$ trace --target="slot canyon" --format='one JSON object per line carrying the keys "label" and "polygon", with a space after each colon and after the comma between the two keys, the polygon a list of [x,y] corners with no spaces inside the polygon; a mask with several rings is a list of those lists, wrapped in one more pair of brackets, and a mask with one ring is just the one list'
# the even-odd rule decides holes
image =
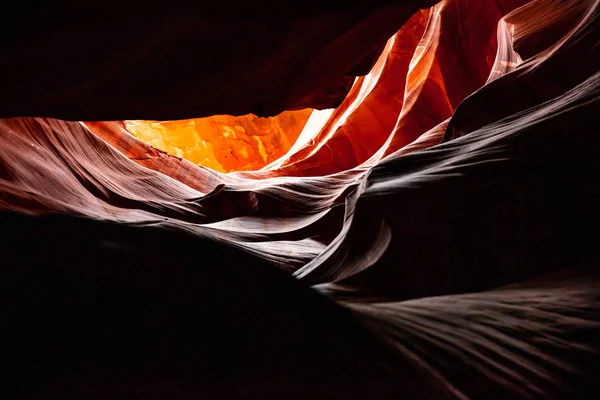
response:
{"label": "slot canyon", "polygon": [[152,3],[130,0],[32,2],[24,0],[5,14],[0,63],[0,211],[0,306],[3,397],[7,399],[578,399],[600,399],[600,270],[598,250],[600,217],[600,0],[374,0],[357,4],[337,1],[210,3],[176,0]]}

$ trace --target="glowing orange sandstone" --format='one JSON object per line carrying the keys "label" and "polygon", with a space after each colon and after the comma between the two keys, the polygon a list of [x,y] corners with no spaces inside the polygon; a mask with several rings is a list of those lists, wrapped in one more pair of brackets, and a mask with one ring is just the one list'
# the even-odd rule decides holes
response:
{"label": "glowing orange sandstone", "polygon": [[253,171],[242,175],[258,179],[274,176],[322,176],[349,170],[358,167],[365,168],[399,150],[403,154],[440,143],[445,133],[448,121],[460,103],[488,82],[515,68],[520,58],[512,50],[512,33],[501,17],[530,0],[498,0],[490,3],[477,0],[443,0],[430,9],[417,11],[388,42],[368,74],[357,78],[348,94],[337,109],[320,111],[312,114],[312,110],[289,111],[272,118],[220,116],[182,121],[149,122],[145,121],[125,121],[126,128],[139,139],[159,149],[220,172]]}
{"label": "glowing orange sandstone", "polygon": [[206,118],[172,121],[124,121],[128,131],[141,140],[156,148],[203,166],[222,172],[257,170],[274,161],[286,153],[297,139],[312,111],[311,109],[284,112],[274,117],[260,118],[252,114],[238,117],[225,115],[219,115]]}

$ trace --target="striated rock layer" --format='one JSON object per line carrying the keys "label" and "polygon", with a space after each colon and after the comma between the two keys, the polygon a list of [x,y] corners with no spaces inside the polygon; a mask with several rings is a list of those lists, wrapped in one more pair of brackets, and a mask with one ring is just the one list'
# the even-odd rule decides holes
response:
{"label": "striated rock layer", "polygon": [[[203,93],[202,102],[184,95],[168,106],[150,93],[144,101],[128,109],[122,87],[111,94],[109,81],[81,79],[81,89],[33,108],[24,96],[4,110],[41,110],[37,117],[0,119],[0,220],[10,235],[0,243],[0,311],[5,328],[1,334],[9,398],[221,398],[532,399],[597,399],[600,392],[600,288],[596,231],[600,221],[600,139],[597,120],[600,109],[600,4],[594,0],[445,0],[435,5],[415,1],[384,7],[358,22],[331,42],[318,29],[308,34],[298,21],[292,35],[321,35],[319,53],[285,91],[294,101],[281,100],[278,87],[270,91],[261,78],[278,69],[272,58],[250,58],[244,76],[256,85],[238,87],[251,93],[250,102],[224,101],[232,86]],[[247,114],[249,104],[265,96],[272,102],[263,118],[287,108],[318,107],[309,93],[332,93],[328,84],[338,72],[352,76],[342,64],[372,67],[353,76],[348,94],[334,110],[306,111],[304,127],[276,134],[298,136],[265,161],[240,165],[221,162],[213,170],[160,150],[130,134],[141,127],[120,120],[200,117],[216,113]],[[251,138],[263,122],[246,117],[213,116],[204,122],[243,128]],[[44,118],[49,115],[85,120],[106,116],[120,121],[83,123]],[[307,12],[305,21],[327,17],[345,11]],[[59,76],[44,90],[71,89]],[[174,128],[175,133],[190,121],[149,122]],[[207,81],[185,75],[191,92]],[[353,62],[327,66],[328,53]],[[88,89],[105,85],[104,96],[94,97]],[[373,39],[395,24],[386,42]],[[258,160],[260,149],[248,148],[248,160]],[[194,147],[207,135],[216,131],[201,129]],[[346,45],[365,37],[353,54]],[[303,53],[283,47],[282,52],[293,58]],[[162,82],[170,95],[180,87]],[[364,54],[377,41],[377,51]]]}

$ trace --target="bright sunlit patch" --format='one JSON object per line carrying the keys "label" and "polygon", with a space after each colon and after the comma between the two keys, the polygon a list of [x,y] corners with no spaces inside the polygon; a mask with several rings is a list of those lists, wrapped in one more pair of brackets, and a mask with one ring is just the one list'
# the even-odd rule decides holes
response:
{"label": "bright sunlit patch", "polygon": [[154,147],[202,166],[223,172],[258,170],[287,153],[297,140],[313,110],[306,109],[295,111],[286,111],[274,117],[260,118],[252,114],[238,117],[226,115],[218,115],[205,118],[173,121],[142,121],[138,120],[124,121],[128,131],[140,140]]}

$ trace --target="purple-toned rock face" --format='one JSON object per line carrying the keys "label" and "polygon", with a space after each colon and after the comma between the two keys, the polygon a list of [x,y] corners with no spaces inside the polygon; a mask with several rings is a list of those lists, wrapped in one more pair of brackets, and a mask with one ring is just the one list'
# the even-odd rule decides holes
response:
{"label": "purple-toned rock face", "polygon": [[[374,2],[361,6],[339,3],[235,6],[231,4],[188,5],[176,0],[154,8],[139,3],[78,5],[65,1],[13,12],[7,20],[0,63],[0,87],[4,88],[0,129],[0,223],[5,233],[0,243],[0,352],[6,371],[3,398],[62,399],[597,399],[600,395],[600,285],[596,233],[600,222],[600,136],[597,128],[600,103],[600,6],[597,0],[467,0]],[[191,157],[191,147],[218,148],[219,171]],[[132,120],[151,120],[157,138],[136,138]],[[195,131],[176,119],[199,119]],[[294,138],[282,148],[273,149],[286,138]],[[163,146],[165,137],[178,146]]]}

